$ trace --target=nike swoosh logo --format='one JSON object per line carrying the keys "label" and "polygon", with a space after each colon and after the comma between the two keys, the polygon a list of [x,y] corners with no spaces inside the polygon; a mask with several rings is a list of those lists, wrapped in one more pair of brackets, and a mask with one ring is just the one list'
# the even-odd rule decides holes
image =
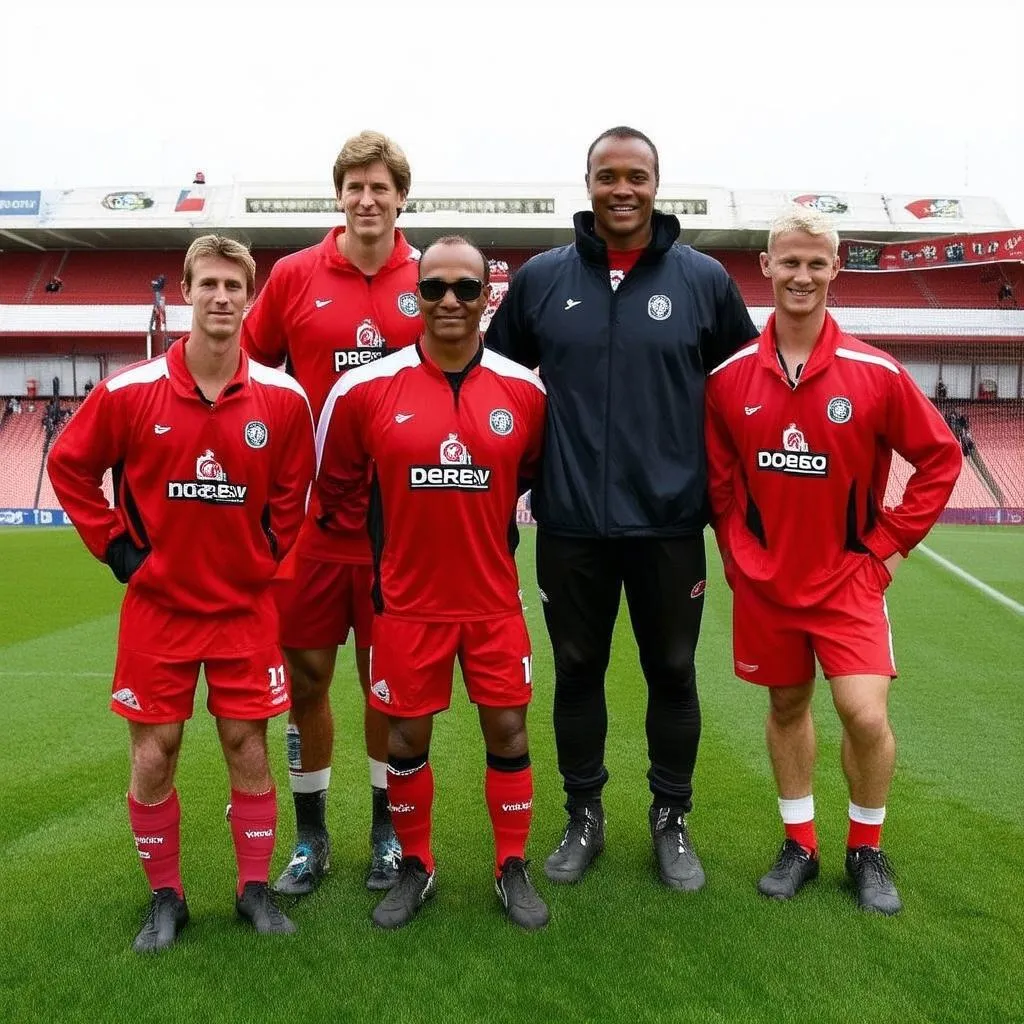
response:
{"label": "nike swoosh logo", "polygon": [[759,665],[755,664],[750,664],[739,661],[736,661],[736,665],[740,670],[752,673],[757,671],[759,669]]}
{"label": "nike swoosh logo", "polygon": [[165,434],[171,430],[171,426],[156,424],[154,427],[154,433],[157,435],[161,435]]}
{"label": "nike swoosh logo", "polygon": [[566,301],[565,310],[567,311],[581,304],[582,300],[567,299]]}
{"label": "nike swoosh logo", "polygon": [[334,299],[315,299],[314,303],[317,309],[322,308],[332,303]]}
{"label": "nike swoosh logo", "polygon": [[409,414],[399,413],[394,416],[395,422],[401,424],[412,418],[416,414]]}
{"label": "nike swoosh logo", "polygon": [[761,404],[756,406],[745,406],[744,409],[745,414],[749,416],[754,414],[762,408]]}

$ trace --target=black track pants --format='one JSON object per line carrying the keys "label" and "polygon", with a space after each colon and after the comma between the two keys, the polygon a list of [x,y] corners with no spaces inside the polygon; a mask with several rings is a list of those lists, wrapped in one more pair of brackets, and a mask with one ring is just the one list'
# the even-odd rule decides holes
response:
{"label": "black track pants", "polygon": [[583,799],[598,796],[609,775],[603,763],[608,720],[604,688],[613,630],[623,586],[648,692],[646,724],[650,787],[656,802],[691,809],[693,771],[700,737],[701,721],[694,666],[694,654],[703,610],[706,567],[703,537],[583,539],[557,536],[539,530],[537,541],[537,573],[546,624],[553,648],[555,669],[554,723],[559,768],[569,797]]}

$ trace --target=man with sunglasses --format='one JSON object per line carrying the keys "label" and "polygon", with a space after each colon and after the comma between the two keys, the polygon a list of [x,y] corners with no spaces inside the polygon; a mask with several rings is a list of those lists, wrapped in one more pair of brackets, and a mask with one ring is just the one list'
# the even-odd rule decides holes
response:
{"label": "man with sunglasses", "polygon": [[543,468],[531,499],[538,524],[537,577],[555,661],[554,726],[569,817],[561,843],[544,865],[550,880],[577,882],[604,847],[603,788],[609,777],[603,760],[608,720],[603,686],[623,587],[648,691],[646,726],[652,796],[649,823],[661,881],[670,888],[691,892],[704,886],[704,873],[686,830],[701,723],[693,659],[702,613],[706,571],[703,530],[707,522],[703,413],[705,374],[757,333],[733,281],[718,262],[677,242],[679,221],[653,209],[660,174],[656,147],[643,133],[622,125],[602,133],[588,149],[586,180],[593,210],[575,214],[575,243],[531,258],[516,275],[488,330],[487,346],[527,366],[538,367],[550,397]]}
{"label": "man with sunglasses", "polygon": [[[333,176],[338,206],[345,214],[345,225],[331,230],[321,243],[280,259],[244,322],[244,346],[254,358],[273,367],[284,363],[308,393],[314,416],[319,416],[325,397],[341,373],[415,341],[422,327],[415,292],[418,254],[394,226],[410,187],[411,173],[405,154],[392,140],[377,132],[365,131],[347,140],[335,161]],[[328,697],[339,645],[354,631],[357,669],[364,693],[368,692],[368,667],[371,621],[371,555],[364,525],[356,516],[347,532],[326,533],[318,524],[318,510],[313,502],[296,546],[293,576],[277,586],[282,643],[292,682],[292,709],[287,734],[289,777],[295,806],[298,837],[291,859],[275,885],[279,892],[297,896],[313,891],[329,867],[330,843],[326,823],[326,800],[331,771],[334,726]],[[386,797],[387,719],[366,705],[363,730],[370,764],[372,819],[370,834],[371,861],[365,885],[371,889],[385,889],[394,881],[401,852],[390,821]]]}
{"label": "man with sunglasses", "polygon": [[515,559],[517,499],[536,467],[543,441],[546,393],[537,376],[482,346],[479,323],[488,301],[488,263],[480,251],[464,239],[452,236],[439,239],[422,254],[418,292],[426,329],[417,345],[344,375],[329,394],[317,431],[319,466],[317,492],[327,530],[343,530],[361,512],[357,500],[368,471],[373,475],[370,521],[375,567],[370,702],[389,717],[388,792],[392,818],[404,852],[398,880],[374,911],[372,920],[383,929],[405,926],[435,890],[435,870],[431,834],[434,781],[428,756],[434,715],[450,706],[454,660],[459,659],[470,700],[477,705],[486,748],[485,794],[495,840],[495,887],[509,920],[530,931],[545,926],[549,914],[526,872],[525,847],[531,821],[533,790],[525,715],[532,692],[530,642],[522,612]]}

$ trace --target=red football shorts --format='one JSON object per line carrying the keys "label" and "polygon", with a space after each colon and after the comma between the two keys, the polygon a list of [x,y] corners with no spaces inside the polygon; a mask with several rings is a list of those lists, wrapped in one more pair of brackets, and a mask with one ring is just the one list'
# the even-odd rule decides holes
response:
{"label": "red football shorts", "polygon": [[119,646],[114,675],[111,709],[125,718],[145,724],[160,724],[185,721],[192,717],[194,698],[200,666],[204,665],[208,691],[207,708],[217,718],[257,720],[275,716],[290,709],[290,684],[279,645],[273,644],[251,654],[197,659],[175,659],[173,655],[144,653]]}
{"label": "red football shorts", "polygon": [[733,645],[735,674],[746,681],[767,686],[786,686],[804,684],[814,678],[816,657],[826,678],[864,674],[895,677],[896,671],[889,618],[883,593],[891,578],[882,562],[869,554],[863,564],[825,604],[808,608],[789,608],[767,600],[739,573],[735,576],[733,598]]}
{"label": "red football shorts", "polygon": [[280,641],[282,646],[304,650],[332,648],[345,644],[350,631],[354,629],[356,646],[363,650],[371,645],[373,614],[372,596],[373,566],[306,558],[299,554],[295,561],[293,578],[275,580],[273,590],[280,620]]}
{"label": "red football shorts", "polygon": [[369,705],[392,717],[421,717],[445,710],[450,705],[455,661],[458,657],[470,701],[486,707],[516,707],[528,704],[532,696],[532,668],[530,638],[521,612],[495,619],[464,622],[422,622],[381,615],[374,619],[370,666]]}

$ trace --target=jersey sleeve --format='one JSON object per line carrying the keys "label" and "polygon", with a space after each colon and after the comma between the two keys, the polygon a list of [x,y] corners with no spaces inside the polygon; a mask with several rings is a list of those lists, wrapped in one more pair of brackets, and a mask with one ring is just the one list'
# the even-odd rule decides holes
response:
{"label": "jersey sleeve", "polygon": [[725,567],[727,581],[731,578],[731,556],[728,549],[726,524],[736,508],[735,483],[740,458],[717,402],[718,380],[707,385],[705,406],[705,439],[707,458],[708,488],[712,524]]}
{"label": "jersey sleeve", "polygon": [[279,367],[285,362],[288,352],[288,343],[283,324],[282,305],[284,294],[280,273],[276,265],[263,288],[243,320],[242,327],[242,346],[247,353],[258,362],[271,367]]}
{"label": "jersey sleeve", "polygon": [[518,474],[520,494],[530,488],[538,476],[544,445],[546,414],[546,394],[529,384],[529,422],[527,441]]}
{"label": "jersey sleeve", "polygon": [[361,421],[362,411],[366,401],[366,385],[348,388],[343,376],[328,395],[316,432],[316,449],[317,469],[316,492],[322,513],[318,524],[328,532],[339,530],[350,532],[364,529],[365,507],[365,490],[370,460],[364,441]]}
{"label": "jersey sleeve", "polygon": [[701,353],[704,369],[708,373],[748,342],[757,337],[759,333],[752,322],[745,303],[734,280],[723,269],[716,283],[715,325],[713,332],[703,341]]}
{"label": "jersey sleeve", "polygon": [[524,294],[526,286],[526,275],[524,267],[512,277],[506,295],[492,318],[485,336],[485,346],[521,365],[531,368],[538,367],[540,360],[539,349],[535,338],[528,325],[524,305]]}
{"label": "jersey sleeve", "polygon": [[294,544],[305,516],[315,465],[315,445],[312,415],[307,398],[290,391],[286,393],[288,409],[285,425],[285,441],[280,447],[280,456],[277,461],[269,495],[270,520],[269,527],[275,541],[276,555],[279,561],[285,557]]}
{"label": "jersey sleeve", "polygon": [[105,471],[125,459],[128,445],[127,417],[123,408],[125,400],[124,392],[112,392],[102,383],[93,389],[56,440],[48,456],[47,470],[56,495],[88,549],[98,559],[103,560],[110,541],[127,530],[119,511],[109,506],[102,490],[102,481]]}
{"label": "jersey sleeve", "polygon": [[960,445],[937,410],[924,395],[905,369],[890,375],[885,442],[914,467],[900,506],[883,510],[875,526],[864,538],[865,545],[878,557],[884,559],[897,552],[904,556],[926,536],[947,502],[962,468],[962,455]]}

